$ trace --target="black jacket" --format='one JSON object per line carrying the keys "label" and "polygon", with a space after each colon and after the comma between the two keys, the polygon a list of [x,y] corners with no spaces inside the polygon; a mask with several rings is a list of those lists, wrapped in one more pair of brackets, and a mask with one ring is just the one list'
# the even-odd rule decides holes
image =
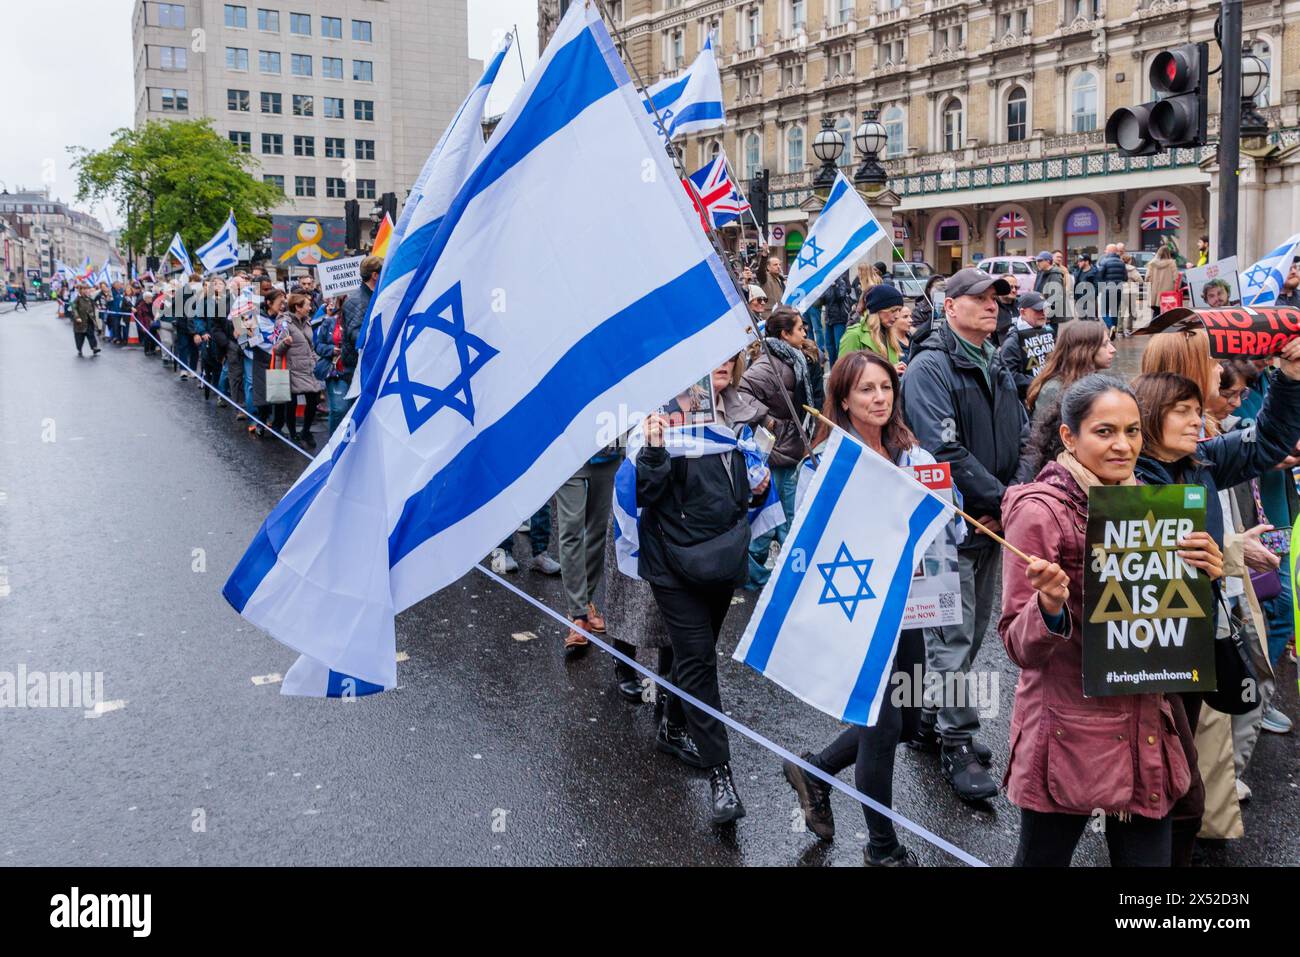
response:
{"label": "black jacket", "polygon": [[[646,582],[666,587],[689,588],[693,586],[676,575],[666,556],[665,539],[679,546],[695,545],[711,540],[744,521],[752,498],[743,454],[737,451],[730,454],[730,476],[722,455],[670,457],[664,448],[644,447],[637,456],[637,503],[640,508],[638,573]],[[748,569],[734,585],[742,584],[747,574]]]}
{"label": "black jacket", "polygon": [[1116,254],[1107,254],[1102,256],[1095,266],[1098,284],[1115,285],[1123,285],[1127,280],[1127,268],[1122,259]]}
{"label": "black jacket", "polygon": [[[1003,360],[1017,385],[1022,402],[1037,371],[1046,360],[1050,350],[1044,355],[1027,356],[1024,344],[1024,339],[1031,336],[1036,343],[1039,336],[1054,337],[1050,327],[1023,329],[1013,324],[1000,348]],[[1050,343],[1044,342],[1040,344],[1044,347]],[[1036,348],[1035,352],[1042,351]],[[1049,344],[1054,346],[1054,341]]]}
{"label": "black jacket", "polygon": [[344,333],[342,339],[341,360],[346,369],[356,369],[359,349],[358,339],[374,293],[364,282],[356,294],[350,294],[343,304]]}
{"label": "black jacket", "polygon": [[[947,323],[935,327],[924,341],[914,346],[914,356],[901,382],[904,417],[923,448],[932,453],[939,462],[951,462],[953,480],[965,503],[963,509],[977,518],[987,515],[1000,518],[1002,497],[1006,487],[1014,481],[1023,446],[1028,437],[1028,418],[1013,378],[1000,354],[995,354],[990,367],[992,390],[981,369],[965,354]],[[991,540],[984,535],[969,536],[964,548],[987,547]]]}
{"label": "black jacket", "polygon": [[997,323],[992,341],[994,345],[1000,348],[1013,327],[1017,318],[1020,316],[1014,300],[1008,303],[998,299],[998,316]]}
{"label": "black jacket", "polygon": [[1066,286],[1064,272],[1059,266],[1053,265],[1046,270],[1039,271],[1035,278],[1034,291],[1042,295],[1047,301],[1047,313],[1049,320],[1058,320],[1067,317],[1069,308],[1072,304],[1066,302]]}
{"label": "black jacket", "polygon": [[821,301],[824,322],[828,330],[834,325],[847,325],[850,320],[850,314],[852,303],[852,286],[845,273],[833,283],[822,296]]}

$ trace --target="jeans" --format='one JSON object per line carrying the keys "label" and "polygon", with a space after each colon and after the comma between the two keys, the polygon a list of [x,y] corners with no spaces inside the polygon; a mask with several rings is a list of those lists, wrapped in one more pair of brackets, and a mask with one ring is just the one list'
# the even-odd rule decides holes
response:
{"label": "jeans", "polygon": [[[942,687],[951,687],[953,683],[947,676],[968,676],[989,625],[994,606],[1001,600],[994,587],[1002,557],[998,548],[983,546],[959,549],[962,619],[960,624],[926,630],[927,670],[945,677]],[[924,720],[934,723],[946,746],[957,746],[969,742],[980,727],[979,712],[969,704],[969,695],[966,706],[959,707],[927,701]]]}
{"label": "jeans", "polygon": [[[529,538],[532,556],[535,557],[547,551],[552,529],[550,506],[549,502],[541,507],[529,520]],[[513,557],[514,534],[512,534],[499,545],[505,553]]]}
{"label": "jeans", "polygon": [[749,550],[749,579],[745,587],[752,590],[761,589],[766,583],[772,571],[765,567],[771,543],[774,539],[784,544],[794,512],[794,503],[798,479],[798,466],[770,466],[772,482],[776,483],[777,492],[782,504],[786,519],[780,526],[759,536],[752,541]]}
{"label": "jeans", "polygon": [[1262,607],[1267,623],[1267,645],[1270,663],[1276,665],[1287,645],[1294,637],[1295,624],[1292,605],[1292,586],[1290,574],[1290,557],[1289,552],[1280,554],[1279,578],[1281,583],[1281,592],[1277,597],[1262,603]]}
{"label": "jeans", "polygon": [[253,359],[247,356],[243,356],[243,387],[244,407],[251,414],[253,414]]}
{"label": "jeans", "polygon": [[[1063,813],[1046,813],[1022,809],[1020,837],[1013,865],[1021,867],[1069,867],[1075,849],[1085,827],[1094,819],[1089,816]],[[1124,821],[1108,816],[1104,818],[1105,836],[1112,867],[1171,867],[1172,816],[1168,815],[1158,820],[1135,815]]]}
{"label": "jeans", "polygon": [[328,402],[328,420],[329,432],[332,436],[356,400],[345,397],[349,387],[349,380],[341,377],[326,380],[326,390]]}
{"label": "jeans", "polygon": [[839,355],[839,343],[845,332],[847,327],[847,323],[834,323],[828,327],[828,340],[827,349],[829,365],[833,367]]}

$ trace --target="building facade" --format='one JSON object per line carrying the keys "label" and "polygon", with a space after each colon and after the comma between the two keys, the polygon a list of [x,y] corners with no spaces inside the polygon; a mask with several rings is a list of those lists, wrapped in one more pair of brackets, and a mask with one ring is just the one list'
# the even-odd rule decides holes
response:
{"label": "building facade", "polygon": [[[626,43],[625,54],[649,85],[689,65],[710,32],[715,38],[727,109],[727,128],[685,142],[686,165],[698,169],[721,147],[741,178],[769,169],[772,178],[771,221],[785,226],[788,248],[796,250],[806,231],[817,161],[810,148],[825,116],[848,143],[839,163],[849,177],[861,161],[851,139],[866,109],[876,109],[889,135],[884,158],[894,196],[894,231],[898,255],[949,271],[980,258],[1061,249],[1071,255],[1122,240],[1132,249],[1151,248],[1170,235],[1185,252],[1213,228],[1214,147],[1175,150],[1150,158],[1123,158],[1103,143],[1106,118],[1116,107],[1153,99],[1147,72],[1157,51],[1182,42],[1207,40],[1218,63],[1213,37],[1218,0],[618,0],[608,5]],[[1244,0],[1244,41],[1270,68],[1270,82],[1258,102],[1271,127],[1269,148],[1273,154],[1294,152],[1300,125],[1300,0]],[[1241,256],[1256,254],[1282,225],[1263,221],[1272,204],[1257,196],[1258,220],[1250,224],[1252,204],[1243,199]],[[1286,174],[1261,170],[1260,181],[1281,175],[1287,182],[1283,203],[1300,204],[1293,155]],[[1210,139],[1217,138],[1218,84],[1212,79]],[[539,20],[545,27],[557,14],[557,0],[543,0]]]}
{"label": "building facade", "polygon": [[394,192],[401,203],[435,143],[481,71],[481,63],[467,58],[467,0],[297,0],[286,6],[274,0],[228,3],[217,0],[136,0],[132,22],[135,63],[136,125],[152,120],[210,117],[217,131],[260,160],[259,176],[282,187],[286,198],[273,213],[297,216],[343,217],[345,200],[358,199],[365,220],[383,192]]}
{"label": "building facade", "polygon": [[14,193],[0,192],[0,218],[6,223],[3,259],[6,280],[14,281],[27,276],[29,270],[40,268],[43,283],[52,279],[55,260],[59,260],[77,269],[87,260],[98,268],[109,258],[120,262],[109,236],[97,219],[51,197],[47,187],[40,190],[19,190]]}

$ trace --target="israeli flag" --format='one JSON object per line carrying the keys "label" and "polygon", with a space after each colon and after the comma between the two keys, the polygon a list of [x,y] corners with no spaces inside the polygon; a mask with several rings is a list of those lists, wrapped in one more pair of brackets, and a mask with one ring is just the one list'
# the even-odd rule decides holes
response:
{"label": "israeli flag", "polygon": [[[644,115],[640,99],[593,4],[572,4],[540,61],[447,208],[385,331],[350,416],[263,524],[223,589],[228,602],[246,618],[316,663],[284,692],[324,694],[351,681],[351,693],[396,685],[394,614],[457,580],[551,496],[603,444],[602,431],[621,409],[650,408],[746,347],[748,314]],[[573,257],[566,247],[535,242],[537,223],[583,242],[583,256]],[[621,197],[619,203],[591,203],[592,195]]]}
{"label": "israeli flag", "polygon": [[947,506],[907,473],[837,428],[828,442],[806,497],[799,505],[776,568],[760,596],[753,615],[733,656],[810,704],[846,723],[874,726],[888,685],[915,566],[948,519]]}
{"label": "israeli flag", "polygon": [[1252,266],[1240,274],[1242,301],[1244,306],[1270,306],[1276,302],[1294,260],[1300,253],[1300,234],[1295,234]]}
{"label": "israeli flag", "polygon": [[[612,510],[615,526],[615,549],[618,568],[626,576],[638,579],[640,509],[636,498],[636,459],[644,444],[644,432],[639,424],[629,436],[626,457],[615,474]],[[671,428],[664,432],[664,446],[670,457],[695,457],[739,450],[744,455],[747,468],[751,469],[765,465],[753,437],[752,430],[746,425],[735,431],[719,423],[709,425]],[[750,509],[748,515],[752,537],[757,537],[781,525],[787,519],[774,482],[769,481],[767,493],[761,505]]]}
{"label": "israeli flag", "polygon": [[384,266],[359,338],[359,362],[347,395],[352,399],[360,394],[360,383],[366,372],[378,360],[379,346],[370,350],[370,342],[382,343],[386,320],[395,313],[456,192],[483,151],[482,120],[487,97],[513,40],[511,33],[502,48],[495,55],[428,157],[393,229]]}
{"label": "israeli flag", "polygon": [[181,236],[178,231],[174,235],[170,245],[167,251],[168,255],[176,259],[180,264],[184,272],[187,279],[194,271],[190,257]]}
{"label": "israeli flag", "polygon": [[238,265],[238,237],[235,217],[232,209],[225,224],[221,227],[209,242],[197,250],[197,255],[207,272],[220,272]]}
{"label": "israeli flag", "polygon": [[110,264],[110,260],[106,259],[105,262],[95,277],[95,281],[109,284],[111,287],[113,280]]}
{"label": "israeli flag", "polygon": [[810,229],[788,276],[783,302],[802,312],[815,303],[824,291],[832,285],[836,278],[868,254],[879,241],[886,238],[886,234],[864,201],[841,172],[837,172],[834,184],[825,205]]}
{"label": "israeli flag", "polygon": [[725,125],[721,79],[710,35],[698,56],[688,69],[678,77],[665,79],[647,89],[644,108],[660,136],[667,142],[680,135],[721,127]]}

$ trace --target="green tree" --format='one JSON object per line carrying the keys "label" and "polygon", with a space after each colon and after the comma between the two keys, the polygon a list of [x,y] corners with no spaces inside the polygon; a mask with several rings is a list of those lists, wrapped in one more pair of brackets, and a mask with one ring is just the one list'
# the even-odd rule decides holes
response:
{"label": "green tree", "polygon": [[191,254],[217,231],[233,208],[241,242],[254,242],[271,232],[270,209],[284,200],[280,189],[253,176],[260,163],[214,130],[208,118],[186,121],[151,121],[139,128],[115,130],[111,145],[97,152],[80,147],[69,147],[77,175],[79,201],[111,198],[130,213],[121,244],[162,256],[175,232],[179,232]]}

